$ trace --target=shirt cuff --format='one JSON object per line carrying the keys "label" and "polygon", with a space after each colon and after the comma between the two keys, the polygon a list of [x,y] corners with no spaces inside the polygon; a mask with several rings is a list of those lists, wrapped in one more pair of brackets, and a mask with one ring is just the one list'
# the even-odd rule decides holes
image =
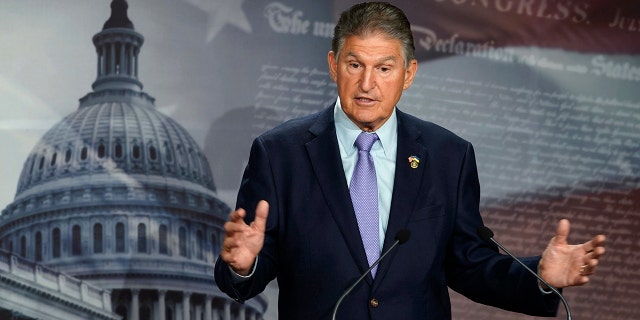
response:
{"label": "shirt cuff", "polygon": [[231,273],[234,284],[236,284],[244,282],[248,280],[252,277],[255,272],[258,260],[257,256],[252,267],[250,274],[245,276],[241,275],[236,272],[229,266],[230,273]]}
{"label": "shirt cuff", "polygon": [[548,289],[544,289],[543,286],[542,282],[539,280],[536,282],[538,283],[538,287],[541,293],[545,295],[547,295],[553,293],[553,291]]}

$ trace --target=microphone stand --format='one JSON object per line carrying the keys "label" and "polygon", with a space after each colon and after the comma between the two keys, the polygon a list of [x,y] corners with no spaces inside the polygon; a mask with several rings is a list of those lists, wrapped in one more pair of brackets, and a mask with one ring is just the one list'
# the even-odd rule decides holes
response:
{"label": "microphone stand", "polygon": [[554,293],[560,298],[563,304],[566,311],[567,316],[567,320],[572,320],[570,308],[568,303],[562,294],[556,288],[540,277],[537,273],[533,271],[519,259],[497,241],[493,237],[493,232],[488,228],[483,226],[479,226],[477,231],[481,238],[486,241],[490,241],[495,244],[507,254],[517,262],[529,272],[534,275],[537,279],[545,285]]}
{"label": "microphone stand", "polygon": [[404,229],[399,231],[392,246],[387,249],[357,280],[345,291],[336,303],[333,310],[332,315],[332,320],[335,320],[337,313],[339,307],[342,301],[362,280],[366,275],[370,273],[372,269],[380,263],[382,259],[392,251],[397,245],[402,244],[408,240],[410,233],[408,229]]}

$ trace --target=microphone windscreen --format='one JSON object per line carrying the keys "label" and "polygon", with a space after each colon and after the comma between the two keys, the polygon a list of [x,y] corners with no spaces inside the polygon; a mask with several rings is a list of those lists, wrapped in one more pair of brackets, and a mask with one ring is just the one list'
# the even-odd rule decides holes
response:
{"label": "microphone windscreen", "polygon": [[494,233],[487,227],[482,225],[477,228],[477,233],[479,237],[483,240],[487,242],[489,242],[492,237],[493,239]]}
{"label": "microphone windscreen", "polygon": [[402,229],[397,232],[395,239],[400,244],[402,244],[409,240],[410,235],[410,231],[407,229]]}

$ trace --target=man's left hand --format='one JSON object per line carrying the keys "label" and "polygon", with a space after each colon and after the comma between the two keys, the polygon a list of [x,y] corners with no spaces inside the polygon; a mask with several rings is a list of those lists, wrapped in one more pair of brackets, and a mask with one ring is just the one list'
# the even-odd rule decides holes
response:
{"label": "man's left hand", "polygon": [[589,281],[589,277],[595,273],[600,257],[605,253],[604,242],[606,237],[603,235],[597,235],[590,240],[584,243],[576,245],[568,245],[567,240],[570,229],[569,220],[563,219],[558,224],[556,236],[551,239],[541,258],[538,269],[539,275],[554,287],[559,288],[584,285]]}

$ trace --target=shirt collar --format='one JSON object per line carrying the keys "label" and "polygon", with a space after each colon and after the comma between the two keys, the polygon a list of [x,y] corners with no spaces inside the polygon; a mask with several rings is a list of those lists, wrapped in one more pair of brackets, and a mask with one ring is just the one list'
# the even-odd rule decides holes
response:
{"label": "shirt collar", "polygon": [[[342,109],[340,100],[338,97],[334,109],[334,118],[337,136],[341,150],[345,155],[349,156],[357,150],[354,144],[357,137],[363,131],[349,119]],[[397,148],[397,124],[396,109],[394,108],[390,117],[379,129],[375,131],[379,138],[379,143],[375,143],[372,150],[376,148],[376,145],[380,145],[384,153],[386,158],[392,158]]]}

